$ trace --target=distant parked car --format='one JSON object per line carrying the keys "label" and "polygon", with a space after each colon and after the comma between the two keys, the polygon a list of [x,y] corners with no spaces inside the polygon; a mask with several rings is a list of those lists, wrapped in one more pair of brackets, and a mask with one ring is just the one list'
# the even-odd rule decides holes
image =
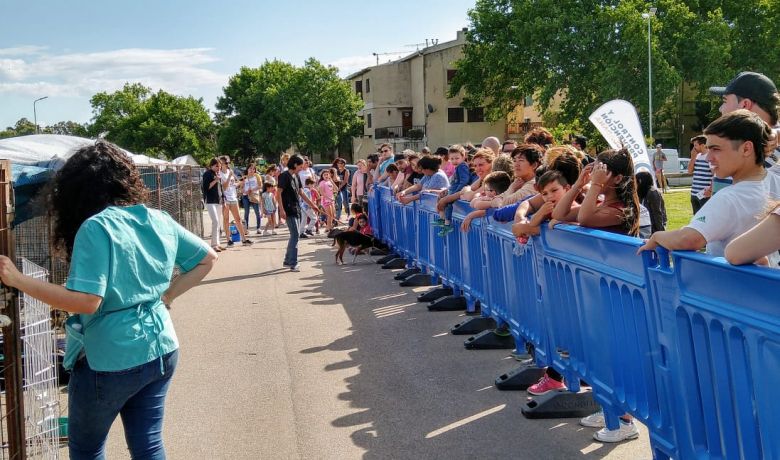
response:
{"label": "distant parked car", "polygon": [[[318,176],[323,169],[329,168],[333,165],[329,164],[314,164],[312,167]],[[356,173],[358,169],[356,165],[348,164],[346,165],[347,171],[348,169],[350,173],[350,177],[351,177]]]}

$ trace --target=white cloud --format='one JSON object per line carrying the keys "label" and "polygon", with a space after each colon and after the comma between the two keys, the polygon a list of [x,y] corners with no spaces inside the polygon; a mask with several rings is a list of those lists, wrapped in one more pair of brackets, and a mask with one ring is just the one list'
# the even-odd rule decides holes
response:
{"label": "white cloud", "polygon": [[0,56],[14,56],[14,58],[0,59],[0,94],[19,94],[29,96],[44,94],[51,96],[89,96],[100,91],[111,91],[121,88],[125,82],[139,82],[154,89],[161,89],[178,94],[186,94],[202,87],[217,87],[226,84],[228,77],[203,66],[218,61],[211,48],[163,49],[146,49],[132,48],[90,53],[49,54],[43,52],[46,48],[30,46],[21,47],[0,49]]}
{"label": "white cloud", "polygon": [[[370,56],[352,56],[344,57],[328,63],[330,65],[338,68],[340,77],[345,77],[364,68],[374,66],[377,64],[377,57],[368,55]],[[380,64],[399,59],[411,53],[402,53],[404,54],[383,55],[379,57],[379,62]]]}
{"label": "white cloud", "polygon": [[29,45],[20,46],[7,48],[0,48],[0,56],[22,56],[39,54],[45,51],[48,48],[43,46]]}

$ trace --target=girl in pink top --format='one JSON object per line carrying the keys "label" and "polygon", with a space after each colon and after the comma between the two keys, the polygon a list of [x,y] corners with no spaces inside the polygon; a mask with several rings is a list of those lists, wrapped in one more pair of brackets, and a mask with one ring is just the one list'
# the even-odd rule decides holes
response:
{"label": "girl in pink top", "polygon": [[331,171],[328,169],[324,169],[321,173],[318,187],[320,192],[322,205],[326,218],[326,231],[328,232],[332,230],[335,217],[335,187],[331,179]]}

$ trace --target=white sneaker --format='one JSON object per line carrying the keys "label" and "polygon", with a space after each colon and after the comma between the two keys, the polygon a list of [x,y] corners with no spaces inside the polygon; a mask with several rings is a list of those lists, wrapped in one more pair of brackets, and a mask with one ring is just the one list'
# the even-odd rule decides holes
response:
{"label": "white sneaker", "polygon": [[605,427],[593,434],[593,438],[598,441],[606,443],[614,443],[621,442],[626,440],[635,439],[639,436],[639,429],[634,422],[627,423],[621,420],[619,428],[615,430],[610,430]]}
{"label": "white sneaker", "polygon": [[295,264],[295,265],[290,267],[290,271],[293,272],[300,272],[300,266],[299,264]]}
{"label": "white sneaker", "polygon": [[262,233],[262,232],[259,228],[256,232],[257,235],[261,235]]}
{"label": "white sneaker", "polygon": [[267,236],[271,234],[270,233],[268,230],[266,230],[263,232],[263,236]]}
{"label": "white sneaker", "polygon": [[603,410],[598,412],[590,415],[581,419],[579,423],[583,426],[593,428],[601,428],[605,427],[605,420]]}

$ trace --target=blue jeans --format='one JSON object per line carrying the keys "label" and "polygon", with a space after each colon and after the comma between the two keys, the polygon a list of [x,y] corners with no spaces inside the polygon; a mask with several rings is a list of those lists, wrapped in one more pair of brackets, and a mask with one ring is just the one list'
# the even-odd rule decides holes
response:
{"label": "blue jeans", "polygon": [[289,232],[289,238],[285,256],[284,265],[293,266],[297,264],[298,251],[297,247],[300,235],[300,225],[299,221],[300,217],[294,216],[288,214],[286,221]]}
{"label": "blue jeans", "polygon": [[347,186],[336,194],[335,208],[336,214],[336,219],[340,220],[343,208],[348,217],[349,213],[349,191]]}
{"label": "blue jeans", "polygon": [[254,211],[257,222],[257,230],[260,230],[261,224],[261,218],[259,208],[259,203],[252,203],[247,195],[243,195],[242,199],[244,210],[244,217],[245,225],[247,232],[249,229],[249,222],[250,206]]}
{"label": "blue jeans", "polygon": [[99,372],[91,370],[85,358],[74,364],[68,388],[69,452],[71,460],[93,459],[100,460],[105,459],[105,442],[111,426],[118,415],[122,417],[127,445],[133,459],[162,460],[166,458],[162,438],[162,428],[165,397],[178,360],[178,349],[162,357],[163,374],[160,359],[125,370],[113,372]]}

